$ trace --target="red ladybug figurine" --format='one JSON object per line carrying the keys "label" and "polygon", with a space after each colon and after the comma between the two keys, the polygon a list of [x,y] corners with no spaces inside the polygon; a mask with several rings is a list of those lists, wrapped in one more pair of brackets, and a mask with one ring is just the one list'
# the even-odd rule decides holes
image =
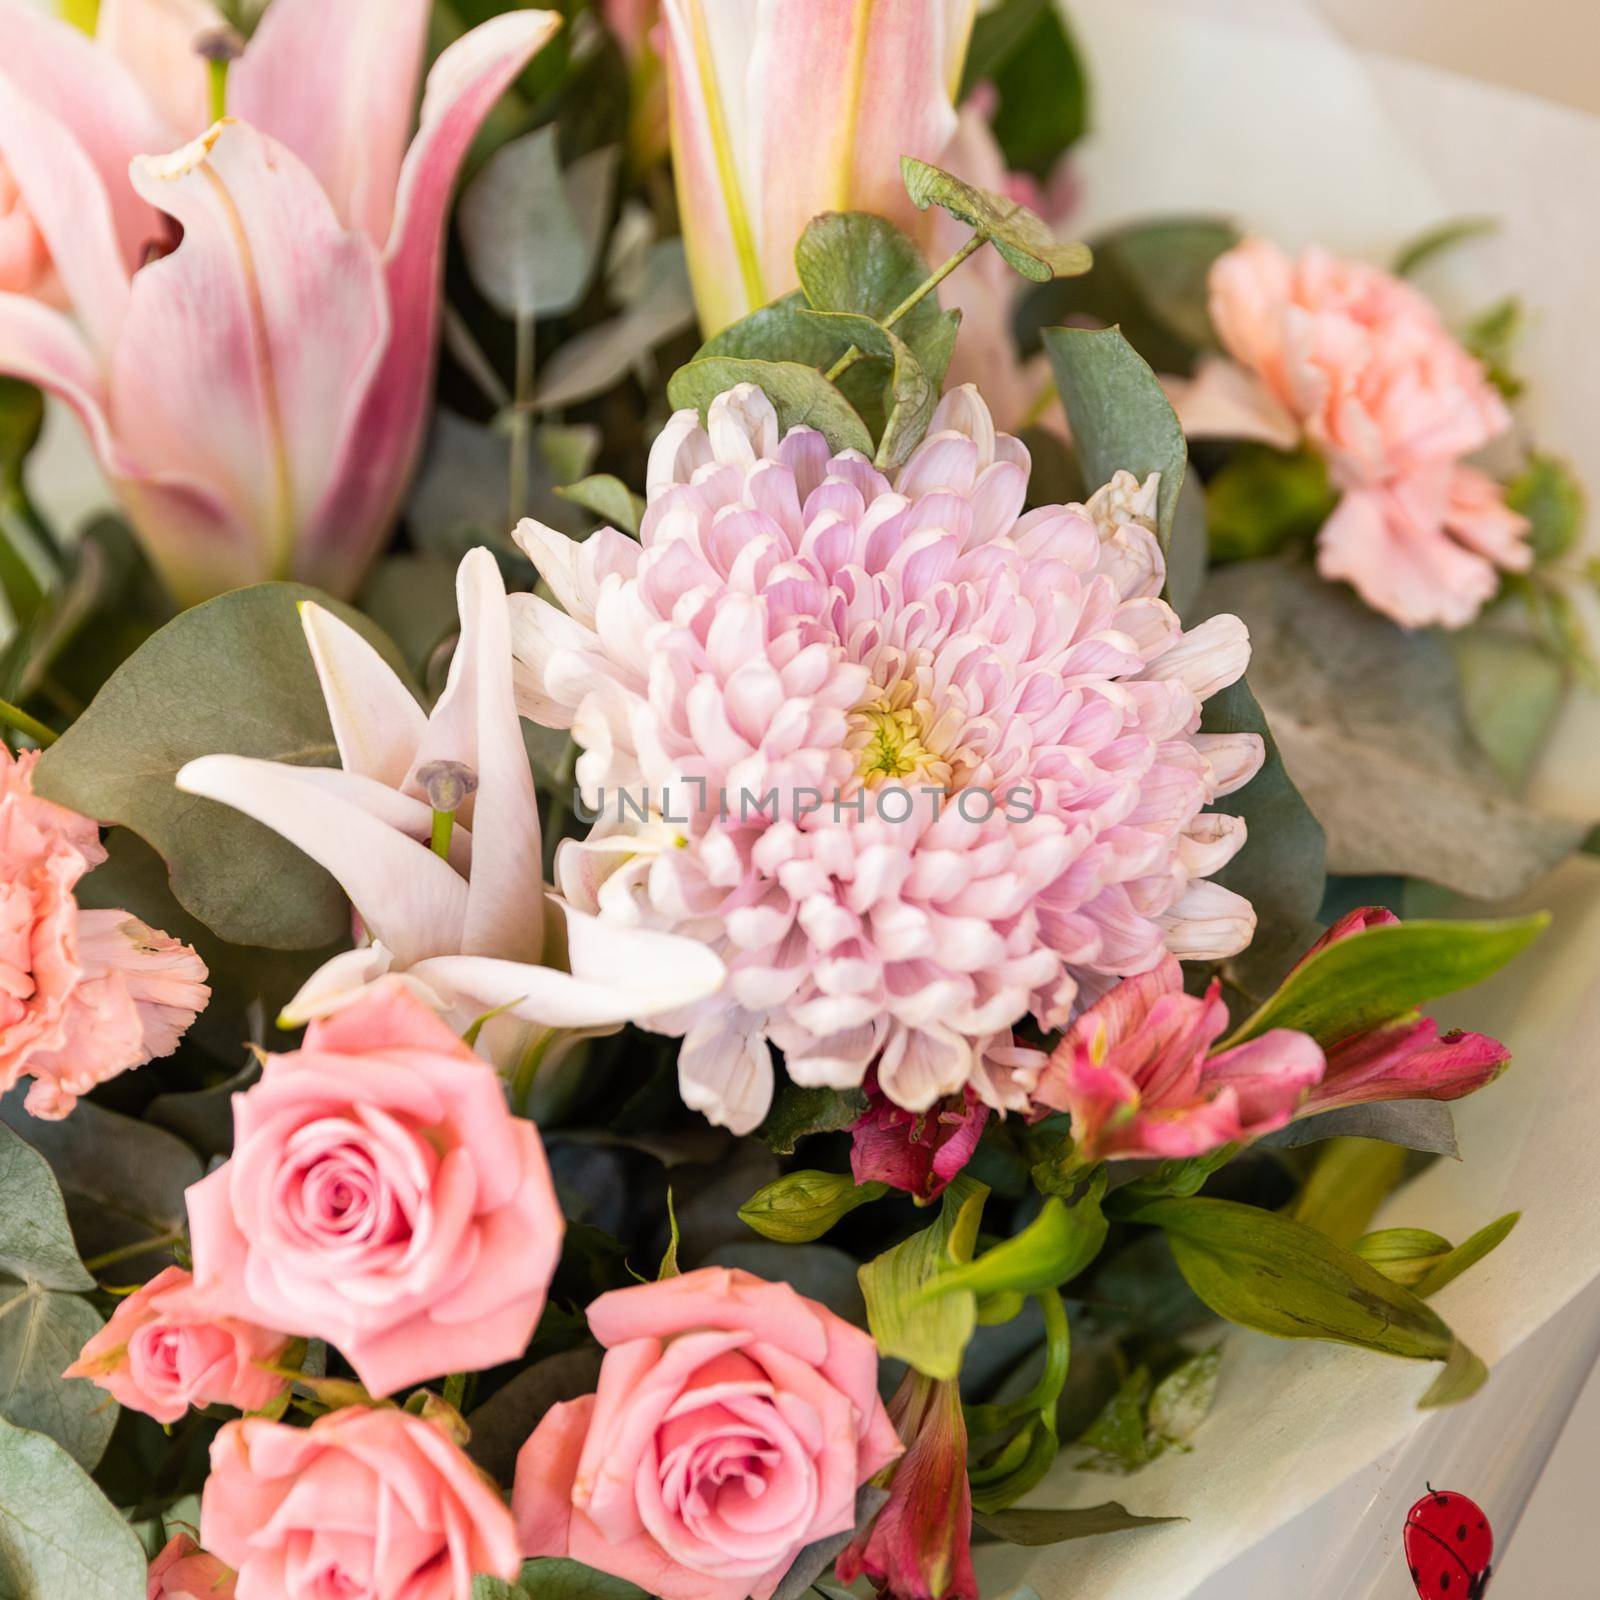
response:
{"label": "red ladybug figurine", "polygon": [[1480,1600],[1486,1591],[1492,1571],[1493,1535],[1485,1514],[1473,1500],[1458,1492],[1436,1491],[1428,1484],[1428,1493],[1413,1506],[1407,1516],[1403,1544],[1410,1572],[1420,1600]]}

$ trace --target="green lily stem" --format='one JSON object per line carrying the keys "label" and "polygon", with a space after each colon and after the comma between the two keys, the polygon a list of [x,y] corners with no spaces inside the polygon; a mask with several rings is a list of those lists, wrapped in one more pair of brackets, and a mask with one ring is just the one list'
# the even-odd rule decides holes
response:
{"label": "green lily stem", "polygon": [[125,1260],[131,1259],[166,1248],[181,1241],[186,1236],[182,1230],[174,1230],[166,1234],[113,1249],[91,1258],[83,1263],[86,1271],[96,1274],[105,1268]]}
{"label": "green lily stem", "polygon": [[[989,235],[976,231],[965,244],[938,267],[902,300],[882,321],[881,326],[890,329],[905,316],[953,272],[988,241]],[[852,344],[824,375],[827,381],[834,382],[864,354],[858,347]]]}
{"label": "green lily stem", "polygon": [[536,348],[535,318],[530,314],[523,314],[515,320],[515,369],[513,403],[510,416],[509,519],[513,527],[526,515],[529,474],[528,452],[530,447]]}
{"label": "green lily stem", "polygon": [[450,847],[455,821],[455,811],[433,810],[432,815],[432,823],[430,845],[435,854],[448,861]]}
{"label": "green lily stem", "polygon": [[0,699],[0,722],[27,736],[43,749],[56,742],[58,735],[50,728],[11,702]]}
{"label": "green lily stem", "polygon": [[1048,1290],[1035,1294],[1044,1316],[1046,1336],[1046,1364],[1040,1379],[1028,1394],[1011,1402],[966,1407],[965,1412],[970,1432],[977,1437],[998,1433],[1011,1424],[1034,1413],[1049,1413],[1053,1419],[1054,1407],[1064,1387],[1070,1362],[1070,1328],[1064,1304],[1058,1291]]}
{"label": "green lily stem", "polygon": [[546,1029],[538,1034],[525,1051],[514,1072],[509,1093],[509,1102],[513,1110],[521,1114],[526,1106],[548,1047],[554,1036],[554,1030]]}

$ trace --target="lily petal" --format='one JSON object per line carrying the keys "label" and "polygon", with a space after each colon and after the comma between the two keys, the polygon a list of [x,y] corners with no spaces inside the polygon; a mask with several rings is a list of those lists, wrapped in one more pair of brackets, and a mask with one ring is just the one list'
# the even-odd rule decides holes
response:
{"label": "lily petal", "polygon": [[228,805],[273,829],[331,873],[344,889],[368,930],[392,951],[397,965],[410,966],[426,957],[459,949],[467,899],[467,883],[426,845],[382,823],[353,801],[334,794],[307,769],[241,756],[212,755],[188,763],[177,775],[177,788]]}
{"label": "lily petal", "polygon": [[[199,140],[167,157],[136,160],[131,175],[135,188],[182,224],[184,239],[173,253],[138,272],[111,373],[112,422],[127,453],[146,467],[177,461],[192,462],[257,536],[232,554],[236,584],[288,575],[306,554],[302,540],[336,470],[354,419],[352,396],[363,395],[384,354],[390,334],[377,252],[363,234],[343,230],[314,178],[294,156],[246,125],[224,119]],[[153,552],[181,599],[197,593],[192,577],[153,539]]]}
{"label": "lily petal", "polygon": [[[176,137],[170,143],[177,143],[201,133],[211,120],[211,72],[199,48],[206,35],[222,30],[225,21],[209,0],[100,0],[95,32],[95,42],[122,62],[150,99],[154,108]],[[158,146],[146,146],[138,153],[149,153]]]}
{"label": "lily petal", "polygon": [[359,774],[397,791],[403,784],[427,725],[427,716],[395,672],[360,634],[325,608],[309,602],[300,607],[301,622],[324,695],[344,771]]}
{"label": "lily petal", "polygon": [[361,391],[360,420],[344,441],[331,489],[303,537],[302,576],[336,594],[350,593],[394,519],[419,447],[430,393],[439,306],[446,211],[455,178],[472,140],[497,99],[560,26],[561,17],[553,11],[517,10],[492,18],[446,48],[429,72],[418,132],[402,163],[393,224],[385,257],[393,333],[382,365]]}
{"label": "lily petal", "polygon": [[537,961],[543,947],[541,851],[537,804],[531,769],[513,696],[509,606],[498,565],[487,548],[470,550],[459,567],[457,581],[461,636],[446,684],[412,760],[411,779],[422,765],[439,760],[459,761],[474,770],[479,786],[462,813],[473,829],[474,859],[460,952],[468,956],[494,955],[514,960]]}
{"label": "lily petal", "polygon": [[594,983],[625,984],[633,994],[631,1016],[653,1015],[709,997],[720,990],[727,974],[722,960],[700,940],[624,925],[574,909],[551,896],[549,907],[552,917],[559,918],[567,964],[574,976]]}
{"label": "lily petal", "polygon": [[331,7],[326,0],[273,0],[243,56],[229,71],[229,110],[294,151],[318,179],[346,226],[363,229],[380,249],[389,237],[402,161],[409,136],[422,68],[430,6],[427,0],[345,0]]}

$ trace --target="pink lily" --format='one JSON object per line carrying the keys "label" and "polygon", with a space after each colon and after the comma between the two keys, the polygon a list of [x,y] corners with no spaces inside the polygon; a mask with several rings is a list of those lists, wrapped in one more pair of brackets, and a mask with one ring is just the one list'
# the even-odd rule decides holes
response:
{"label": "pink lily", "polygon": [[[174,594],[185,604],[241,584],[291,575],[341,594],[351,592],[392,525],[423,437],[436,341],[446,211],[455,175],[476,131],[500,94],[560,25],[556,12],[519,10],[494,18],[449,46],[430,71],[417,134],[407,143],[430,11],[427,0],[276,0],[228,77],[228,116],[206,129],[192,123],[197,100],[178,34],[152,35],[129,24],[121,54],[15,0],[0,0],[0,232],[28,246],[0,250],[0,370],[60,396],[79,415],[117,497]],[[159,80],[144,86],[125,62],[129,58]]]}
{"label": "pink lily", "polygon": [[977,7],[976,0],[663,0],[663,41],[669,86],[674,167],[692,282],[703,331],[708,335],[796,286],[793,249],[808,220],[826,210],[865,209],[910,224],[913,214],[900,179],[899,158],[906,154],[937,162],[956,129],[955,98]]}
{"label": "pink lily", "polygon": [[879,1088],[874,1070],[864,1083],[869,1107],[851,1128],[851,1169],[857,1184],[879,1181],[908,1192],[925,1204],[938,1197],[972,1157],[991,1112],[970,1087],[923,1112],[911,1112],[893,1103]]}
{"label": "pink lily", "polygon": [[[1412,1014],[1343,1039],[1326,1048],[1327,1072],[1308,1097],[1303,1115],[1351,1105],[1398,1099],[1455,1100],[1474,1092],[1495,1079],[1510,1061],[1510,1052],[1491,1036],[1455,1030],[1441,1036],[1435,1019]],[[1348,913],[1332,925],[1297,964],[1296,970],[1329,945],[1371,928],[1399,925],[1400,919],[1383,907],[1362,907]]]}
{"label": "pink lily", "polygon": [[[513,699],[509,607],[499,568],[486,548],[466,555],[456,578],[462,631],[444,693],[426,714],[403,682],[361,636],[319,605],[302,606],[302,623],[328,706],[343,768],[315,768],[222,754],[192,760],[178,774],[179,789],[227,804],[274,829],[326,868],[349,895],[366,941],[323,965],[284,1011],[290,1026],[347,1006],[369,985],[395,974],[461,1032],[493,1012],[477,1036],[481,1050],[506,1070],[550,1061],[554,1036],[600,1032],[704,998],[719,989],[725,975],[721,961],[700,942],[652,931],[615,927],[571,908],[543,886],[536,792]],[[443,855],[431,846],[441,763],[464,791]]]}
{"label": "pink lily", "polygon": [[971,1558],[971,1494],[967,1468],[967,1430],[957,1382],[931,1379],[910,1368],[886,1408],[907,1451],[892,1468],[888,1500],[870,1526],[855,1537],[837,1559],[835,1573],[841,1582],[852,1583],[864,1573],[885,1600],[978,1600],[979,1593]]}
{"label": "pink lily", "polygon": [[1228,1014],[1215,981],[1202,999],[1184,993],[1180,965],[1170,954],[1151,972],[1120,982],[1077,1019],[1052,1053],[1033,1094],[1037,1110],[1069,1112],[1078,1153],[1086,1162],[1111,1157],[1185,1158],[1268,1133],[1290,1121],[1324,1073],[1324,1053],[1308,1035],[1291,1030],[1271,1030],[1246,1043],[1214,1055],[1206,1054],[1228,1027]]}

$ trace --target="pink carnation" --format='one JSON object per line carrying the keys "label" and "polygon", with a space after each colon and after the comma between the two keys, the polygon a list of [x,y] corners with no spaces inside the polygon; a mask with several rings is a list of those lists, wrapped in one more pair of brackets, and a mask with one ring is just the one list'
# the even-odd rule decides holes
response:
{"label": "pink carnation", "polygon": [[246,1411],[261,1410],[285,1388],[285,1381],[261,1366],[278,1360],[289,1341],[284,1335],[217,1313],[195,1289],[189,1272],[170,1266],[117,1305],[109,1322],[89,1340],[64,1377],[90,1379],[122,1404],[167,1424],[178,1421],[189,1407],[218,1403]]}
{"label": "pink carnation", "polygon": [[[1497,485],[1460,462],[1511,426],[1509,412],[1478,361],[1452,336],[1426,298],[1389,272],[1310,248],[1294,259],[1269,241],[1251,238],[1220,257],[1210,271],[1210,312],[1224,348],[1263,385],[1263,417],[1286,414],[1327,462],[1332,483],[1345,494],[1319,539],[1319,567],[1325,576],[1350,582],[1369,604],[1407,626],[1459,626],[1470,620],[1499,585],[1498,569],[1524,570],[1531,564],[1527,521],[1508,509]],[[1202,415],[1219,386],[1203,381],[1190,388],[1185,414]]]}
{"label": "pink carnation", "polygon": [[300,1050],[267,1057],[260,1083],[234,1098],[233,1157],[187,1192],[196,1281],[215,1303],[233,1314],[334,1343],[376,1396],[452,1371],[480,1369],[521,1356],[537,1323],[560,1251],[564,1225],[537,1128],[508,1112],[499,1076],[398,980],[390,980],[308,1029]]}
{"label": "pink carnation", "polygon": [[871,1336],[790,1288],[738,1270],[712,1267],[603,1295],[588,1307],[589,1327],[606,1352],[595,1394],[550,1408],[518,1456],[513,1504],[525,1555],[567,1557],[634,1583],[664,1600],[768,1600],[804,1546],[854,1528],[857,1489],[901,1452],[901,1444],[878,1396],[878,1353]]}
{"label": "pink carnation", "polygon": [[1179,963],[1169,957],[1150,973],[1122,982],[1080,1017],[1055,1048],[1034,1092],[1037,1108],[1070,1113],[1072,1138],[1085,1161],[1111,1157],[1184,1158],[1269,1132],[1289,1122],[1325,1071],[1322,1051],[1305,1033],[1275,1029],[1229,1051],[1207,1055],[1229,1024],[1216,981],[1202,999],[1184,993]]}
{"label": "pink carnation", "polygon": [[69,1114],[79,1096],[119,1073],[170,1053],[209,998],[205,966],[193,950],[120,910],[80,910],[73,893],[80,878],[107,858],[95,822],[37,797],[31,787],[37,751],[14,756],[0,746],[0,1093],[13,1088],[24,1075],[34,1077],[25,1104],[33,1115],[56,1120]]}
{"label": "pink carnation", "polygon": [[170,1541],[150,1564],[147,1577],[147,1600],[236,1600],[235,1575],[221,1560],[199,1548],[191,1537],[180,1532]]}
{"label": "pink carnation", "polygon": [[[1064,505],[1023,513],[1030,460],[969,387],[952,391],[893,483],[854,451],[832,457],[821,434],[796,426],[781,441],[773,406],[756,388],[741,385],[713,401],[705,428],[693,411],[676,414],[653,447],[640,543],[603,529],[581,545],[530,521],[518,533],[564,611],[531,594],[514,597],[520,709],[537,722],[574,729],[582,792],[603,814],[588,842],[563,845],[558,866],[567,898],[604,918],[691,933],[715,949],[730,970],[722,993],[654,1025],[684,1035],[679,1080],[687,1103],[740,1133],[758,1124],[772,1096],[771,1042],[801,1084],[856,1086],[872,1064],[889,1099],[918,1111],[967,1086],[997,1108],[1025,1106],[1029,1077],[994,1055],[1026,1014],[1055,1029],[1118,977],[1153,969],[1167,953],[1215,959],[1247,945],[1255,922],[1248,902],[1206,880],[1243,844],[1243,822],[1204,808],[1257,771],[1262,749],[1255,736],[1198,734],[1201,702],[1244,671],[1249,641],[1238,618],[1220,615],[1187,632],[1160,595],[1165,562],[1149,527]],[[622,802],[649,793],[650,815],[640,822]]]}
{"label": "pink carnation", "polygon": [[474,1573],[510,1581],[520,1570],[516,1531],[500,1496],[454,1442],[432,1423],[395,1408],[349,1407],[326,1414],[304,1429],[253,1418],[225,1425],[211,1446],[211,1472],[202,1492],[201,1535],[204,1546],[238,1571],[238,1600],[471,1600]]}

